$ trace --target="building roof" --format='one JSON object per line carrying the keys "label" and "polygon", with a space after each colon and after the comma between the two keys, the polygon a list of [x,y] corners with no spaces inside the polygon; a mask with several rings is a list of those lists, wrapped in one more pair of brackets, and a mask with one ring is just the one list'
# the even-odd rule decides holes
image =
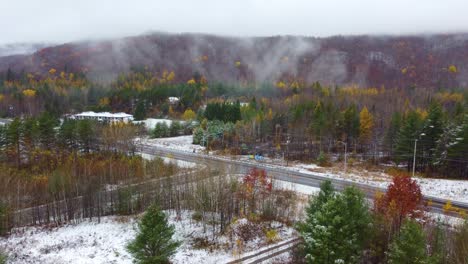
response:
{"label": "building roof", "polygon": [[75,115],[76,117],[80,116],[85,117],[99,117],[118,118],[133,118],[133,115],[128,114],[121,112],[117,113],[103,112],[98,112],[98,113],[91,111],[87,111],[89,112],[84,112]]}

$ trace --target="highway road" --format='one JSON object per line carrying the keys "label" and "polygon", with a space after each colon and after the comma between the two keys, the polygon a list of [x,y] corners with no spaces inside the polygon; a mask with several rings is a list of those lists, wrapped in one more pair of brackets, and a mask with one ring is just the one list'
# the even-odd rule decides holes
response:
{"label": "highway road", "polygon": [[[268,164],[258,162],[242,161],[214,155],[201,154],[150,145],[144,144],[138,145],[142,153],[165,157],[170,157],[174,159],[200,164],[203,163],[224,168],[228,170],[232,173],[245,173],[253,168],[258,168],[263,169],[273,178],[279,180],[315,187],[319,187],[322,182],[326,180],[331,181],[336,190],[340,191],[349,186],[355,186],[363,191],[369,199],[373,199],[377,192],[385,192],[385,189],[365,184],[349,181],[342,179],[325,177],[319,174],[307,173],[296,171],[280,166],[272,166]],[[436,213],[444,213],[443,207],[448,200],[436,197],[428,196],[424,196],[424,200],[428,203],[428,211]],[[452,205],[468,212],[468,203],[455,201],[451,201]],[[451,216],[459,217],[457,213],[452,213]]]}

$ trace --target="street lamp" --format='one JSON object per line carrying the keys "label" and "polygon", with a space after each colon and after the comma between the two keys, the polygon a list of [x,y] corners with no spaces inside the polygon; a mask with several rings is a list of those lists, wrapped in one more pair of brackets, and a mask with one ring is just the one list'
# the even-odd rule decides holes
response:
{"label": "street lamp", "polygon": [[337,143],[340,143],[344,145],[345,152],[344,157],[344,171],[346,174],[347,168],[347,143],[346,143],[342,141],[337,141]]}
{"label": "street lamp", "polygon": [[425,133],[421,133],[419,137],[420,138],[417,139],[415,139],[414,150],[413,162],[413,166],[412,177],[416,176],[415,175],[415,170],[416,158],[417,142],[418,140],[419,139],[423,136],[425,136]]}

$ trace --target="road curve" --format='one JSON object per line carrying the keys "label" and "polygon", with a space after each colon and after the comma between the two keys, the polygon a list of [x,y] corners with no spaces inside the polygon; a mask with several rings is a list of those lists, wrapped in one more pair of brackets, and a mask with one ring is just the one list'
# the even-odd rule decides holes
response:
{"label": "road curve", "polygon": [[[363,191],[369,199],[373,199],[377,192],[385,192],[384,188],[374,186],[366,184],[349,181],[343,179],[331,178],[312,173],[305,173],[278,166],[271,166],[261,163],[236,160],[218,156],[195,153],[167,148],[151,145],[139,144],[140,152],[153,155],[164,156],[169,156],[174,159],[181,160],[198,164],[202,162],[220,166],[226,166],[240,173],[245,173],[252,168],[259,168],[263,169],[271,176],[275,179],[314,187],[319,187],[322,182],[326,180],[331,181],[336,190],[340,191],[349,186],[355,186]],[[436,213],[444,214],[443,206],[450,200],[425,195],[424,198],[427,204],[428,211]],[[455,201],[451,201],[452,206],[464,210],[468,212],[468,203]],[[450,216],[460,217],[459,214],[451,213]]]}

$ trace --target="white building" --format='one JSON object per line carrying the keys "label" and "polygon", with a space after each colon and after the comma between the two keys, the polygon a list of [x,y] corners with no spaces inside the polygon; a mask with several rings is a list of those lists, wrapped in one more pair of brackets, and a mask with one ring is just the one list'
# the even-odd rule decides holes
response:
{"label": "white building", "polygon": [[127,114],[122,112],[120,113],[100,112],[98,113],[90,111],[88,112],[83,112],[79,114],[73,115],[70,118],[80,120],[87,119],[100,121],[113,122],[123,122],[127,123],[133,120],[133,115]]}
{"label": "white building", "polygon": [[168,100],[171,105],[174,105],[179,103],[180,102],[180,98],[178,97],[168,97]]}

